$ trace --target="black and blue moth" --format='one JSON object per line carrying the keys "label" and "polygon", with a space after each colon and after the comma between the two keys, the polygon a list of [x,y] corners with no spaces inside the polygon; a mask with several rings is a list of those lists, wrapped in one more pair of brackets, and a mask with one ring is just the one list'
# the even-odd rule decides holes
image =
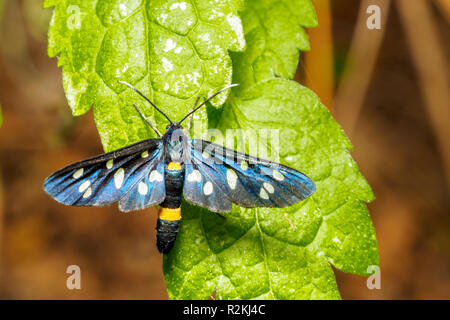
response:
{"label": "black and blue moth", "polygon": [[[103,206],[118,202],[120,211],[138,210],[158,204],[157,245],[159,252],[168,253],[174,245],[181,216],[181,202],[182,196],[189,202],[218,213],[231,211],[233,203],[246,208],[261,207],[284,207],[292,205],[310,196],[315,190],[314,182],[303,173],[283,165],[255,157],[201,139],[189,139],[183,131],[181,124],[187,117],[223,90],[221,90],[195,108],[179,122],[173,122],[163,113],[170,122],[164,135],[157,139],[148,139],[115,151],[72,164],[56,172],[46,179],[43,190],[60,203],[75,206]],[[157,107],[133,86],[122,82],[138,92],[159,111]]]}

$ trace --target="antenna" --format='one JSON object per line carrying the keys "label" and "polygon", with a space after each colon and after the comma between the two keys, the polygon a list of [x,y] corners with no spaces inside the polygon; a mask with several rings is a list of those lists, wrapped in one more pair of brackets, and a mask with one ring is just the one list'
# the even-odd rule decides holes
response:
{"label": "antenna", "polygon": [[190,112],[178,122],[179,125],[188,117],[204,105],[211,100],[216,96],[226,90],[230,88],[238,86],[240,84],[231,84],[220,90],[211,96]]}
{"label": "antenna", "polygon": [[151,101],[145,95],[132,85],[124,81],[119,81],[117,82],[125,85],[137,92],[140,95],[147,101],[158,111],[172,124],[174,124],[173,123],[167,115],[163,112]]}

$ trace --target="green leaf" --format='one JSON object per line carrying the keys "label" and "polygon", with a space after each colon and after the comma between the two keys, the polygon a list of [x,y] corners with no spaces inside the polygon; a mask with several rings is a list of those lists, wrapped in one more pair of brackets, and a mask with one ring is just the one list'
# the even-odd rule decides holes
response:
{"label": "green leaf", "polygon": [[[300,26],[315,26],[316,17],[309,1],[255,1],[248,1],[242,16],[247,46],[246,52],[233,54],[234,82],[241,84],[232,94],[221,112],[210,112],[210,123],[223,131],[231,128],[256,130],[279,129],[279,157],[282,163],[305,172],[316,182],[317,190],[313,196],[299,204],[285,209],[243,209],[235,206],[225,220],[205,210],[184,203],[182,224],[175,248],[164,260],[164,271],[170,297],[176,299],[205,299],[215,291],[218,299],[336,299],[340,298],[330,264],[343,271],[366,276],[368,266],[379,264],[375,234],[365,202],[373,200],[372,191],[348,152],[352,147],[342,130],[316,96],[309,90],[290,80],[279,79],[293,77],[298,59],[298,50],[309,49],[308,41]],[[250,151],[240,144],[241,151]],[[289,8],[302,8],[305,10],[289,10]],[[271,151],[273,146],[266,145]]]}
{"label": "green leaf", "polygon": [[[74,115],[85,114],[93,105],[95,118],[105,151],[110,151],[154,135],[132,107],[135,102],[162,131],[167,123],[133,92],[118,85],[116,80],[124,80],[136,85],[176,121],[190,109],[197,95],[204,97],[232,81],[240,84],[227,99],[226,92],[195,117],[202,128],[195,137],[204,133],[204,128],[266,130],[279,130],[279,161],[307,173],[316,183],[318,189],[312,197],[292,207],[281,209],[244,209],[235,206],[225,219],[204,209],[183,203],[183,217],[177,241],[172,252],[164,257],[164,272],[169,296],[174,299],[207,299],[214,291],[220,299],[340,299],[331,265],[343,271],[365,275],[369,265],[378,265],[378,256],[374,231],[365,203],[373,199],[373,194],[349,153],[351,145],[345,135],[315,94],[291,80],[295,72],[300,51],[309,49],[308,38],[303,28],[318,25],[310,0],[247,0],[244,7],[239,0],[218,0],[212,5],[207,1],[97,1],[95,5],[84,1],[47,0],[44,5],[55,8],[49,32],[49,55],[59,57],[67,98]],[[244,53],[232,53],[232,62],[227,51],[244,50],[244,42],[248,46]],[[268,141],[265,146],[269,150],[275,150],[278,143]],[[237,10],[241,13],[244,27],[242,32]],[[238,149],[248,151],[245,145],[239,144]]]}
{"label": "green leaf", "polygon": [[[147,95],[159,106],[163,106],[169,117],[176,121],[189,111],[198,96],[205,97],[231,83],[232,67],[228,50],[240,51],[244,49],[245,43],[240,19],[237,14],[238,2],[222,0],[211,2],[207,0],[188,1],[142,0],[106,0],[92,1],[70,0],[46,0],[44,6],[55,7],[49,30],[49,56],[58,56],[58,65],[63,67],[63,82],[68,101],[74,115],[83,115],[93,106],[96,124],[105,150],[110,151],[153,136],[153,132],[134,110],[133,103],[141,107],[146,115],[163,131],[167,123],[160,114],[154,114],[154,110],[133,92],[116,81],[122,80],[133,84]],[[220,106],[226,100],[227,91],[213,100],[213,105]],[[202,110],[205,119],[206,111]]]}
{"label": "green leaf", "polygon": [[258,82],[275,77],[280,77],[292,79],[295,73],[299,57],[299,50],[309,50],[309,42],[308,37],[303,27],[317,27],[317,20],[311,0],[248,0],[246,9],[241,14],[243,22],[247,49],[245,54],[232,54],[234,69],[234,82],[241,84],[238,90],[244,90]]}
{"label": "green leaf", "polygon": [[171,298],[182,299],[205,299],[215,290],[219,299],[275,298],[280,299],[333,299],[339,296],[330,263],[343,271],[365,275],[368,266],[379,264],[374,230],[364,202],[374,199],[371,190],[347,150],[351,145],[341,129],[315,94],[291,80],[273,79],[264,81],[239,96],[233,96],[224,109],[219,128],[279,129],[280,155],[281,163],[303,171],[315,181],[317,190],[313,196],[297,205],[281,209],[269,209],[265,208],[249,210],[235,207],[225,220],[209,212],[183,203],[183,221],[175,248],[166,258],[164,268],[167,285]]}

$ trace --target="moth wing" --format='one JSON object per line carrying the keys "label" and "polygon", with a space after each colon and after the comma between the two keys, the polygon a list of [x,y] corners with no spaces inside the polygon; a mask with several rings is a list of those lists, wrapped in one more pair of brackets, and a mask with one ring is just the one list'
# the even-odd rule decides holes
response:
{"label": "moth wing", "polygon": [[185,164],[185,176],[183,190],[183,197],[189,202],[196,205],[207,208],[211,211],[216,212],[226,212],[231,211],[232,207],[231,195],[230,191],[223,178],[222,175],[218,174],[217,169],[209,166],[203,163],[195,157],[192,157],[190,163]]}
{"label": "moth wing", "polygon": [[165,196],[164,166],[162,159],[159,160],[147,166],[136,180],[137,181],[119,201],[119,209],[126,212],[145,208],[149,206],[159,204],[164,200]]}
{"label": "moth wing", "polygon": [[[284,207],[292,205],[310,196],[315,190],[315,183],[304,174],[296,170],[280,164],[261,159],[203,140],[192,140],[191,154],[192,162],[190,169],[186,170],[184,195],[187,200],[195,204],[206,207],[212,211],[223,212],[231,210],[231,206],[219,205],[207,200],[204,189],[205,180],[212,182],[214,186],[218,186],[217,190],[219,195],[224,198],[221,203],[225,204],[231,202],[243,207],[251,208],[256,207]],[[196,179],[189,182],[189,175],[197,169],[201,175],[200,180],[195,173]]]}
{"label": "moth wing", "polygon": [[[56,172],[46,179],[44,183],[44,190],[52,197],[59,202],[67,205],[78,206],[105,206],[118,201],[130,191],[139,188],[139,183],[150,178],[147,174],[159,166],[162,150],[162,142],[158,139],[148,139],[130,146],[92,158],[72,164]],[[156,193],[153,197],[144,197],[156,203],[163,201],[165,194],[164,183],[150,187]],[[128,209],[125,204],[121,209]]]}

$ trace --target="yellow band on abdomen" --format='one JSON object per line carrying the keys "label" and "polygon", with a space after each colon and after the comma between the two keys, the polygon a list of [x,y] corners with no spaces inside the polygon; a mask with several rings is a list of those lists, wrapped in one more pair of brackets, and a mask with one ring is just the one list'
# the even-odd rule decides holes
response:
{"label": "yellow band on abdomen", "polygon": [[170,208],[165,208],[161,206],[159,206],[158,209],[158,215],[159,219],[163,220],[176,221],[180,220],[181,218],[181,208],[174,208],[176,209]]}
{"label": "yellow band on abdomen", "polygon": [[177,171],[181,170],[181,164],[178,162],[170,162],[167,166],[168,170],[172,170],[173,172],[173,170]]}

